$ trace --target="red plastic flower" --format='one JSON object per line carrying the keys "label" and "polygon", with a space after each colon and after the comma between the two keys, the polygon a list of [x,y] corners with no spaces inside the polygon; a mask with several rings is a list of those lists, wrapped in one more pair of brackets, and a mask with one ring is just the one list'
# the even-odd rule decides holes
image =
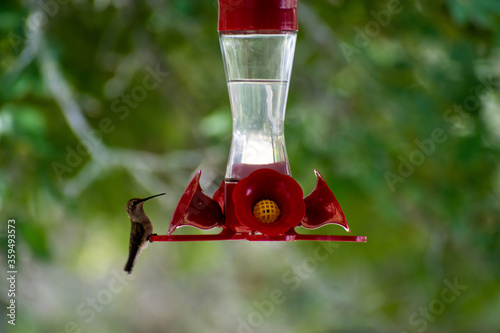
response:
{"label": "red plastic flower", "polygon": [[307,196],[304,199],[307,208],[305,216],[301,223],[302,226],[309,229],[313,229],[318,228],[326,224],[336,224],[342,226],[346,231],[350,232],[350,229],[345,218],[345,216],[337,200],[332,192],[319,172],[315,169],[315,173],[317,178],[317,183],[313,191]]}
{"label": "red plastic flower", "polygon": [[197,228],[206,230],[222,225],[224,221],[224,217],[222,213],[221,208],[215,200],[207,196],[202,190],[199,183],[201,173],[201,169],[195,175],[187,187],[178,204],[171,220],[168,232],[169,236],[178,227],[184,225],[189,225]]}
{"label": "red plastic flower", "polygon": [[[237,219],[244,225],[250,229],[270,236],[283,234],[300,224],[306,212],[306,207],[303,197],[303,192],[299,184],[291,177],[280,173],[271,169],[260,169],[253,172],[248,176],[239,181],[235,188],[232,196],[234,203],[235,211]],[[256,218],[253,213],[254,207],[260,200],[270,200],[276,203],[280,211],[280,216],[275,222],[265,223]]]}

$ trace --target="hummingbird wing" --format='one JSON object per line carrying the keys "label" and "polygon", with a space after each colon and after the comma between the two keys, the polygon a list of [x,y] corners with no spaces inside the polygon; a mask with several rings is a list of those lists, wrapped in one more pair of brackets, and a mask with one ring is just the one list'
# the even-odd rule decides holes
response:
{"label": "hummingbird wing", "polygon": [[141,223],[131,222],[131,228],[129,246],[129,256],[124,270],[130,274],[137,258],[141,251],[141,244],[143,236],[145,232],[145,229]]}

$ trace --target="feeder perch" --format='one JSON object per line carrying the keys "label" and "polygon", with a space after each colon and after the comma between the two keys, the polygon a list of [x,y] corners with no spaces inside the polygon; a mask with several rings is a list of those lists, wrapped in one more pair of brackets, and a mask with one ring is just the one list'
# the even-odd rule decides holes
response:
{"label": "feeder perch", "polygon": [[[181,198],[173,215],[167,235],[151,235],[151,241],[198,241],[221,240],[280,241],[304,240],[366,242],[366,236],[301,234],[296,231],[297,227],[315,229],[328,224],[336,224],[351,232],[343,212],[337,200],[319,172],[315,170],[317,184],[311,193],[304,197],[301,187],[291,176],[284,138],[284,122],[287,97],[298,27],[297,20],[297,0],[219,0],[219,37],[225,69],[233,122],[232,141],[224,180],[212,198],[205,194],[199,184],[201,170],[196,173]],[[221,228],[221,233],[192,235],[173,234],[179,227],[188,225],[202,230]]]}

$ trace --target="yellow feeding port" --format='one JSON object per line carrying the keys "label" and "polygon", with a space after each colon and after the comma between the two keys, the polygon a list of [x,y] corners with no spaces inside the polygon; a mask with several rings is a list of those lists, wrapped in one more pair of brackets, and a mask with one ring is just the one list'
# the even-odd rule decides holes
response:
{"label": "yellow feeding port", "polygon": [[279,219],[281,212],[277,204],[271,200],[265,199],[258,202],[255,205],[253,209],[253,215],[260,221],[264,223],[271,223],[275,222]]}

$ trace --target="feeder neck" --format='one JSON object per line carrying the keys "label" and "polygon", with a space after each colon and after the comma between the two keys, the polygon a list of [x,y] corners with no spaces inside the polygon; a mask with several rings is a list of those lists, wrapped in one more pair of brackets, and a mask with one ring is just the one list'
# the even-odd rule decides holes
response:
{"label": "feeder neck", "polygon": [[265,31],[269,30],[280,31],[298,31],[297,8],[297,0],[219,0],[219,13],[218,28],[219,32],[238,31]]}

